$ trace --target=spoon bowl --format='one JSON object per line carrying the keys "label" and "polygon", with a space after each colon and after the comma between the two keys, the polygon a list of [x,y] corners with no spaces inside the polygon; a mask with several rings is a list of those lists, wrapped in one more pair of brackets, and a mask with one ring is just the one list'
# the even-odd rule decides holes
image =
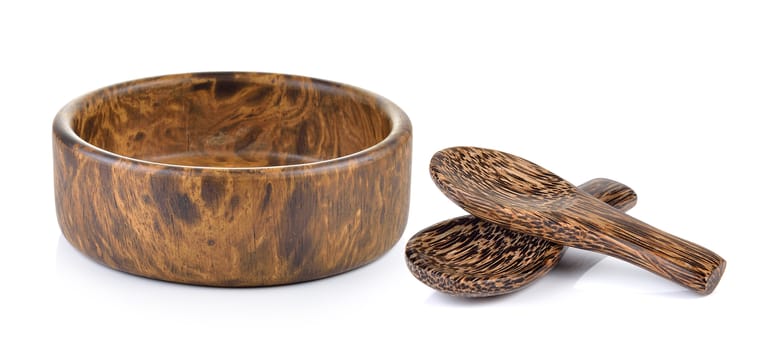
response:
{"label": "spoon bowl", "polygon": [[[453,152],[449,150],[438,152],[433,158],[430,168],[433,179],[439,188],[449,197],[475,216],[484,217],[491,208],[507,211],[512,208],[549,212],[561,209],[572,204],[576,197],[576,188],[568,182],[538,165],[526,160],[520,159],[517,167],[513,167],[509,159],[502,157],[494,158],[488,150],[476,148],[464,148],[464,152]],[[474,211],[485,208],[486,212],[477,215]],[[464,198],[464,203],[460,203],[455,198]]]}

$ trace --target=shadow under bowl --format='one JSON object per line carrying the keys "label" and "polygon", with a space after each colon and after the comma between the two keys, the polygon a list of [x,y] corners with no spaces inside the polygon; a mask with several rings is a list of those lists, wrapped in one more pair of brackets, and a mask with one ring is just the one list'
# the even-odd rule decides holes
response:
{"label": "shadow under bowl", "polygon": [[76,249],[109,267],[136,275],[175,282],[217,286],[254,286],[284,284],[321,278],[357,268],[381,256],[396,243],[404,230],[408,214],[412,138],[410,120],[397,106],[382,97],[351,86],[304,77],[264,73],[192,73],[141,79],[100,89],[70,102],[57,114],[53,125],[54,171],[57,216],[64,236]]}

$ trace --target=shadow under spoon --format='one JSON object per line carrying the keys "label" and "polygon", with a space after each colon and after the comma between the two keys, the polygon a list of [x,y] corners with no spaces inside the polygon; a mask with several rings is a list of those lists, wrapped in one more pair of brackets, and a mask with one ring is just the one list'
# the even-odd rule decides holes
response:
{"label": "shadow under spoon", "polygon": [[504,152],[474,147],[454,147],[437,152],[431,160],[430,169],[433,180],[445,195],[471,214],[514,231],[525,232],[556,243],[597,252],[627,261],[704,295],[712,292],[720,280],[726,265],[725,260],[715,253],[694,243],[667,233],[630,216],[579,190],[570,183],[549,171],[524,159]]}
{"label": "shadow under spoon", "polygon": [[[566,247],[537,237],[509,230],[473,216],[468,215],[440,222],[417,233],[408,242],[405,249],[406,262],[412,274],[423,283],[439,291],[449,294],[467,297],[487,297],[515,292],[543,276],[555,267],[563,254]],[[637,198],[636,193],[627,186],[608,179],[594,179],[580,186],[579,189],[621,210],[628,210],[635,205]]]}

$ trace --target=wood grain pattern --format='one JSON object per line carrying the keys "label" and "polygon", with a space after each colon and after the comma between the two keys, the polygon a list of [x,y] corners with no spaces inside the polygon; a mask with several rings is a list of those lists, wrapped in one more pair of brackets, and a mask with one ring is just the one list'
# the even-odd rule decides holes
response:
{"label": "wood grain pattern", "polygon": [[[416,234],[408,241],[405,251],[406,262],[413,275],[428,286],[445,293],[467,297],[487,297],[511,293],[521,289],[543,276],[555,267],[565,250],[564,246],[527,234],[509,230],[473,216],[468,215],[441,222],[425,229]],[[633,190],[624,185],[608,179],[595,179],[579,186],[579,189],[621,210],[628,210],[636,204],[637,196]]]}
{"label": "wood grain pattern", "polygon": [[60,110],[53,124],[54,161],[57,216],[64,235],[77,250],[110,267],[137,275],[176,282],[220,286],[250,286],[283,284],[320,278],[356,268],[379,257],[397,242],[405,227],[408,212],[411,151],[411,124],[403,112],[384,98],[350,86],[303,77],[256,73],[195,73],[151,78],[115,85],[78,98]]}
{"label": "wood grain pattern", "polygon": [[701,294],[708,294],[712,292],[723,274],[726,263],[720,256],[705,248],[657,229],[623,213],[581,191],[556,175],[537,165],[521,158],[502,152],[480,148],[466,147],[444,149],[434,155],[430,166],[433,179],[440,189],[452,200],[473,215],[514,231],[523,232],[563,245],[594,251],[616,257],[634,264],[680,284]]}

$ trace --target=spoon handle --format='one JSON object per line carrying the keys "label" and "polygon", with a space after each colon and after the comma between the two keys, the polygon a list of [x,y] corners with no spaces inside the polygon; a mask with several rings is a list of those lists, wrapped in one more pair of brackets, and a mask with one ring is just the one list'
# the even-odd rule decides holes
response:
{"label": "spoon handle", "polygon": [[582,236],[573,246],[596,251],[622,259],[680,284],[701,294],[710,294],[716,286],[722,276],[726,264],[725,260],[715,253],[701,246],[658,229],[624,213],[586,194],[580,192],[581,202],[569,209],[570,213],[565,213],[571,219],[565,223],[573,225],[573,229]]}
{"label": "spoon handle", "polygon": [[577,187],[581,190],[601,201],[611,206],[623,211],[627,211],[635,206],[637,202],[637,194],[629,187],[619,182],[604,178],[595,178],[584,183]]}

